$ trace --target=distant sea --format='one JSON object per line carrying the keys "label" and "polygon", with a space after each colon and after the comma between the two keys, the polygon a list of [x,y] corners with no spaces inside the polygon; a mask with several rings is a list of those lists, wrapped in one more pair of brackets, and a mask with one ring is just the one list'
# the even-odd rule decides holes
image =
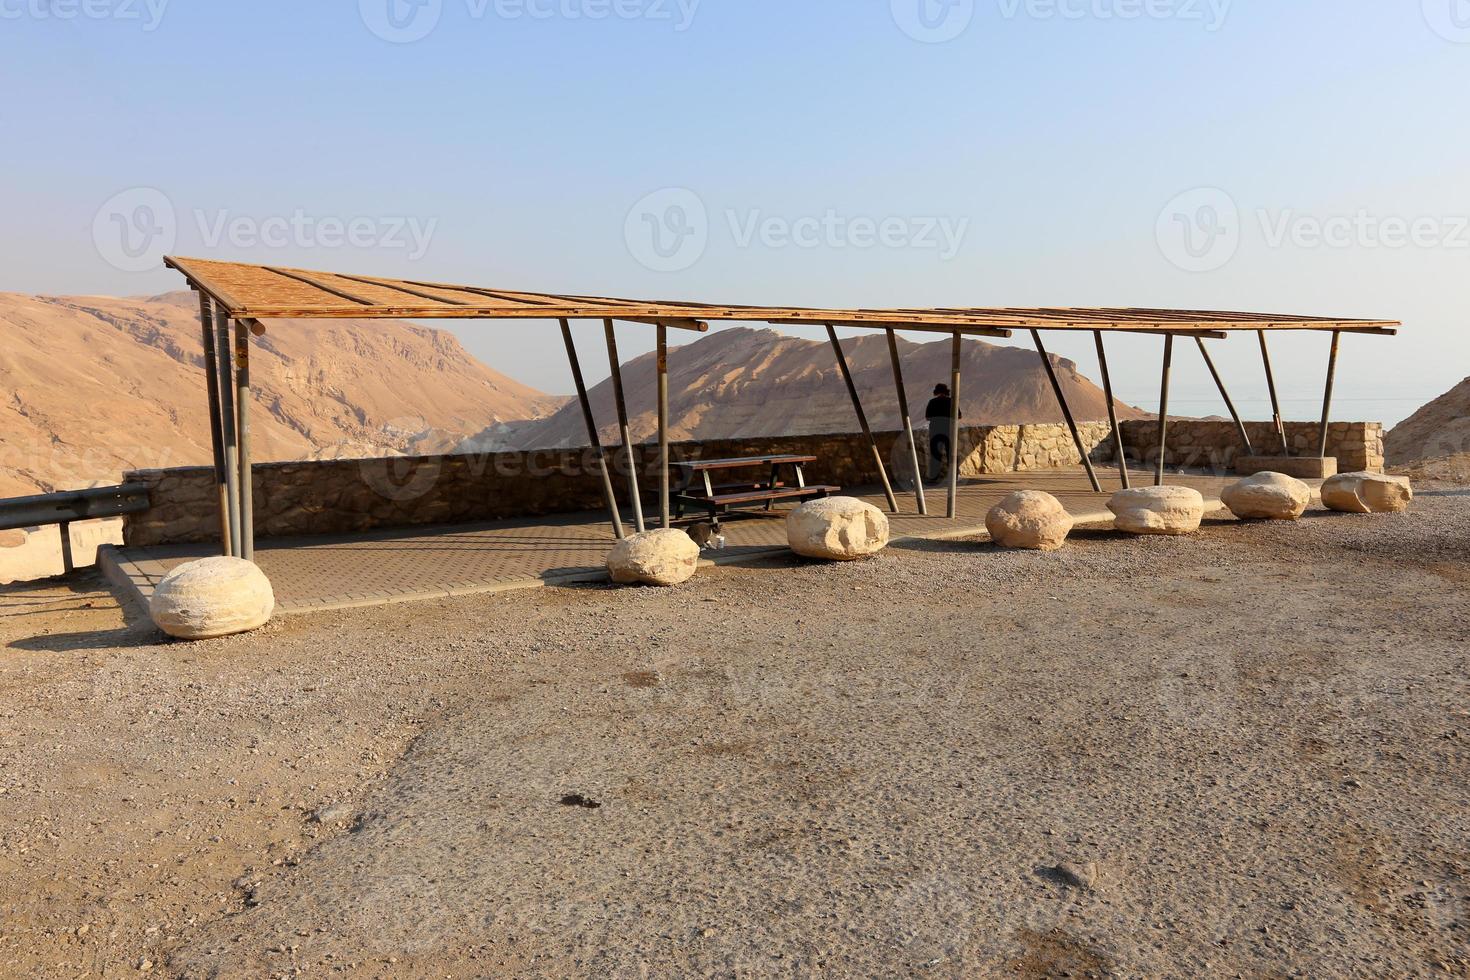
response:
{"label": "distant sea", "polygon": [[[1421,395],[1388,394],[1365,396],[1350,392],[1339,392],[1334,395],[1331,417],[1334,421],[1381,422],[1388,430],[1443,393],[1437,392]],[[1189,385],[1170,392],[1170,414],[1193,417],[1228,416],[1228,411],[1217,390]],[[1319,421],[1323,397],[1320,392],[1308,395],[1293,391],[1281,395],[1283,414],[1288,421]],[[1239,411],[1247,420],[1264,421],[1272,418],[1270,399],[1265,393],[1232,391],[1231,395]],[[1149,411],[1156,411],[1158,406],[1157,392],[1145,399],[1132,401],[1124,393],[1118,393],[1123,400]]]}

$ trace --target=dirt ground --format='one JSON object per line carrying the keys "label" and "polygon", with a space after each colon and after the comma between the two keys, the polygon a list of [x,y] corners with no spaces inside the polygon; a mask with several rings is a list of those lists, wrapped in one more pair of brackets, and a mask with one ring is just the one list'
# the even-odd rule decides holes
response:
{"label": "dirt ground", "polygon": [[281,620],[254,635],[195,645],[162,642],[147,624],[128,621],[95,579],[0,591],[0,976],[377,977],[790,975],[963,977],[1470,976],[1470,490],[1424,493],[1408,516],[1364,517],[1312,512],[1298,524],[1245,524],[1215,518],[1194,538],[1133,540],[1092,528],[1055,555],[1003,553],[977,541],[905,545],[871,561],[833,567],[785,560],[705,572],[682,590],[560,588]]}

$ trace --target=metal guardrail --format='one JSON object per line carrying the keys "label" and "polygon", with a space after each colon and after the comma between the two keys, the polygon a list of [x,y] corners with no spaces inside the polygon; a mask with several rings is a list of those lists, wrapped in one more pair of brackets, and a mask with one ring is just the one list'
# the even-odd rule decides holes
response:
{"label": "metal guardrail", "polygon": [[0,500],[0,531],[39,526],[59,525],[63,563],[66,573],[74,569],[69,529],[70,522],[107,518],[144,511],[150,507],[149,488],[143,484],[124,485]]}

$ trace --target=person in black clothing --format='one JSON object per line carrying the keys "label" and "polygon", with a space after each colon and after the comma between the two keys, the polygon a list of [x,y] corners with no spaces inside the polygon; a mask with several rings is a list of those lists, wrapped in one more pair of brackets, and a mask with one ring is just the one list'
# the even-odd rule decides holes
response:
{"label": "person in black clothing", "polygon": [[951,428],[952,399],[949,387],[940,383],[934,390],[934,396],[929,402],[925,411],[929,432],[929,478],[932,483],[947,475],[953,434]]}

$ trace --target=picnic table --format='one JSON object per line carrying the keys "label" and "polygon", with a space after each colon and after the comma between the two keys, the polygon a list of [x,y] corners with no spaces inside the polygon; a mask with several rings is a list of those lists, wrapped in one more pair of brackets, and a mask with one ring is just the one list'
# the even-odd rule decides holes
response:
{"label": "picnic table", "polygon": [[[768,513],[776,502],[809,500],[823,498],[839,491],[840,487],[824,485],[807,485],[803,467],[818,460],[817,456],[776,454],[749,457],[680,461],[672,464],[681,471],[681,482],[672,495],[677,517],[682,518],[686,507],[696,507],[707,511],[712,523],[718,528],[720,515],[731,513],[731,509],[761,504]],[[765,469],[765,478],[750,481],[716,484],[714,475],[749,469]],[[782,478],[785,470],[791,471],[789,480]]]}

